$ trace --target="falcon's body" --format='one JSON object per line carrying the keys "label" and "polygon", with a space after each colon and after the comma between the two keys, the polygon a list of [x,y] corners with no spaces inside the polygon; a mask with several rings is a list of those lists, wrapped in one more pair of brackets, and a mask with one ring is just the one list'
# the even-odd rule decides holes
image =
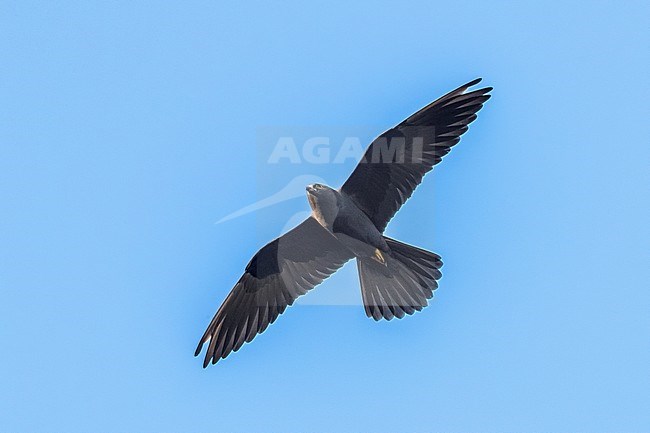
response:
{"label": "falcon's body", "polygon": [[321,184],[307,185],[307,192],[308,200],[312,209],[312,217],[322,226],[332,234],[357,257],[371,257],[377,248],[382,251],[388,251],[388,246],[382,234],[364,212],[360,210],[353,200],[343,193]]}
{"label": "falcon's body", "polygon": [[458,142],[486,100],[491,87],[468,92],[468,88],[477,83],[480,78],[458,88],[428,105],[375,139],[350,177],[339,190],[318,184],[307,186],[307,196],[313,214],[296,227],[259,250],[247,265],[243,274],[217,312],[200,340],[195,355],[199,354],[205,343],[209,342],[203,366],[224,358],[263,331],[300,296],[313,288],[351,259],[356,259],[366,314],[376,320],[404,317],[424,308],[438,286],[442,262],[437,254],[388,238],[383,233],[389,221],[413,192],[424,176]]}

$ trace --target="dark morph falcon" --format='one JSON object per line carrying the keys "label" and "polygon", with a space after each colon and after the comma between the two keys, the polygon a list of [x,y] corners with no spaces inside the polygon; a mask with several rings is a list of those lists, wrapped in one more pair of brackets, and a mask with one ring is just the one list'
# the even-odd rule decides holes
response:
{"label": "dark morph falcon", "polygon": [[209,342],[203,366],[224,358],[263,331],[299,297],[316,286],[351,259],[356,258],[366,315],[376,320],[410,315],[426,306],[438,284],[442,263],[438,255],[382,235],[386,225],[422,180],[423,176],[446,155],[468,129],[468,125],[477,118],[476,114],[490,97],[491,87],[467,92],[468,88],[480,82],[478,78],[431,103],[373,141],[352,174],[339,190],[317,184],[307,186],[307,196],[313,214],[296,227],[263,247],[250,261],[243,274],[217,312],[199,342],[195,356],[200,353],[205,343]]}

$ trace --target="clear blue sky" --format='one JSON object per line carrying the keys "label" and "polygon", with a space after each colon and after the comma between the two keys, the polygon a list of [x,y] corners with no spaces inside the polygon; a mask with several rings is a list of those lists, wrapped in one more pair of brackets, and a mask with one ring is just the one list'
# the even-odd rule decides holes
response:
{"label": "clear blue sky", "polygon": [[[0,421],[1,431],[130,432],[332,432],[392,431],[425,432],[650,432],[650,205],[648,2],[400,2],[379,6],[371,2],[350,2],[219,5],[215,2],[54,2],[2,1],[0,8]],[[316,128],[334,136],[347,129],[377,134],[443,93],[479,75],[496,90],[463,141],[439,165],[389,226],[390,235],[438,252],[445,262],[443,281],[432,305],[416,316],[383,324],[366,319],[361,306],[333,306],[318,300],[290,309],[264,334],[219,365],[204,371],[192,352],[203,329],[255,251],[284,228],[290,217],[309,208],[305,199],[294,199],[218,225],[215,221],[269,194],[300,174],[315,174],[337,187],[355,164],[287,165],[279,171],[262,163],[261,127]],[[345,293],[351,305],[361,299],[352,263],[318,290]]]}

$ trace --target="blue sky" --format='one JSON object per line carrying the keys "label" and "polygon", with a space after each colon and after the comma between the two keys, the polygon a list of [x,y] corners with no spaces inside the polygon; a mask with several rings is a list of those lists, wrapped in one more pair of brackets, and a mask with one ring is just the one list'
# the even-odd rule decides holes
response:
{"label": "blue sky", "polygon": [[[377,430],[422,432],[650,432],[650,311],[648,59],[648,2],[410,2],[248,3],[236,6],[205,2],[4,2],[0,3],[0,318],[0,431],[360,432]],[[317,131],[333,136],[379,133],[443,93],[478,76],[496,90],[460,144],[439,165],[389,226],[389,235],[440,253],[446,265],[433,305],[402,322],[374,323],[363,314],[355,269],[352,263],[289,311],[264,334],[219,365],[204,371],[192,352],[204,328],[254,252],[283,229],[291,217],[309,209],[301,197],[216,225],[217,220],[274,192],[301,174],[314,174],[337,187],[355,166],[350,159],[341,164],[264,164],[264,127]]]}

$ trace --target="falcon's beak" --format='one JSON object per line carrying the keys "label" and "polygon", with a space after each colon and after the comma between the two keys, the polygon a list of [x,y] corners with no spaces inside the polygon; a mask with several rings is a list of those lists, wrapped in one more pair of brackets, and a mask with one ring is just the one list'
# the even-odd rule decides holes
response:
{"label": "falcon's beak", "polygon": [[311,185],[307,185],[306,188],[307,193],[310,194],[314,192],[315,190],[315,188]]}

